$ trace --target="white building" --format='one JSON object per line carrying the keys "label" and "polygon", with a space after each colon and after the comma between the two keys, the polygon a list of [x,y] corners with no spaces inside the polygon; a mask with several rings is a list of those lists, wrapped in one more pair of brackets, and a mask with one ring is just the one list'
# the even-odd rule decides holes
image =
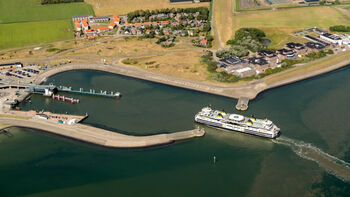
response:
{"label": "white building", "polygon": [[331,43],[334,44],[342,45],[343,43],[342,39],[338,36],[334,34],[325,33],[325,34],[320,35],[320,39],[322,39],[323,40]]}

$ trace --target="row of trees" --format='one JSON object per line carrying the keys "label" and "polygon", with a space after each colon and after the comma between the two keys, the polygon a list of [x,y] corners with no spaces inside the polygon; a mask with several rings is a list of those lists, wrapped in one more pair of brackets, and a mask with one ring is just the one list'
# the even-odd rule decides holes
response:
{"label": "row of trees", "polygon": [[84,2],[84,0],[41,0],[41,4],[43,5],[48,4],[54,4],[65,3],[80,2]]}
{"label": "row of trees", "polygon": [[134,18],[139,17],[145,17],[145,21],[148,21],[150,16],[160,14],[165,14],[174,13],[172,14],[181,13],[194,13],[198,12],[200,13],[198,17],[196,18],[199,20],[207,20],[208,18],[209,13],[209,9],[205,7],[199,7],[195,8],[181,8],[177,9],[173,8],[169,9],[170,8],[162,9],[158,9],[150,11],[151,10],[138,10],[131,12],[127,14],[128,18],[128,22],[130,23]]}
{"label": "row of trees", "polygon": [[334,26],[331,26],[330,29],[331,31],[338,32],[350,32],[350,26],[338,25]]}

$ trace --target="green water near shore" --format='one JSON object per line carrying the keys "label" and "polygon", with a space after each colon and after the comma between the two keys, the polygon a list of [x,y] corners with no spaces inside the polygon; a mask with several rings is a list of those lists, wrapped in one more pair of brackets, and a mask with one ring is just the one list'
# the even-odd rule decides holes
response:
{"label": "green water near shore", "polygon": [[[316,162],[301,157],[288,146],[266,139],[204,127],[207,133],[204,137],[175,143],[171,145],[141,149],[108,149],[29,129],[19,128],[11,128],[12,138],[0,134],[0,196],[102,196],[253,196],[350,196],[350,183],[334,176]],[[90,71],[71,71],[53,76],[47,83],[53,82],[57,85],[72,86],[75,90],[81,87],[88,90],[90,88],[121,92],[123,96],[120,100],[77,95],[69,95],[82,101],[76,105],[53,100],[36,95],[32,95],[32,103],[21,106],[24,110],[30,109],[47,110],[62,113],[89,114],[89,118],[84,123],[124,133],[139,135],[179,131],[194,128],[193,115],[205,105],[211,104],[213,108],[224,109],[228,112],[234,112],[235,100],[106,73]],[[275,122],[282,130],[283,137],[297,141],[304,141],[346,162],[350,162],[350,122],[346,120],[350,115],[350,77],[350,69],[347,68],[309,80],[265,92],[249,104],[250,109],[242,114],[248,115],[253,114],[257,117],[267,117]],[[213,163],[213,155],[217,156],[217,163]]]}

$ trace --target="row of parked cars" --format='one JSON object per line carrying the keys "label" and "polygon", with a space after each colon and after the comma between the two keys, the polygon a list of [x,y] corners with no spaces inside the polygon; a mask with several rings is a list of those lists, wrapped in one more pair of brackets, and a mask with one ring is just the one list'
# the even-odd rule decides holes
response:
{"label": "row of parked cars", "polygon": [[31,76],[30,74],[20,70],[8,70],[10,71],[6,72],[6,76],[13,76],[18,78],[22,78],[26,76],[27,77],[31,77]]}
{"label": "row of parked cars", "polygon": [[32,73],[37,74],[40,72],[34,69],[28,68],[26,68],[22,70]]}

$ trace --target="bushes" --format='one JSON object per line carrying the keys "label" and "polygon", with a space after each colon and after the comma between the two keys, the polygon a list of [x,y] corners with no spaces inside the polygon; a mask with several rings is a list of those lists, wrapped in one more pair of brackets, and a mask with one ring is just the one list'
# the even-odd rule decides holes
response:
{"label": "bushes", "polygon": [[214,72],[216,73],[212,73],[208,76],[212,79],[220,82],[230,82],[230,83],[239,81],[241,79],[238,76],[232,75],[225,72]]}
{"label": "bushes", "polygon": [[249,53],[248,49],[246,49],[246,47],[238,45],[234,45],[229,49],[219,50],[216,52],[216,56],[220,58],[226,58],[234,56],[239,57],[244,57],[250,54]]}
{"label": "bushes", "polygon": [[330,27],[330,31],[339,32],[350,32],[350,26],[338,25],[334,26],[332,26]]}
{"label": "bushes", "polygon": [[261,50],[266,48],[262,43],[264,37],[265,39],[266,35],[262,30],[255,28],[241,28],[235,32],[235,37],[233,40],[229,40],[225,43],[228,45],[233,45],[231,46],[237,45],[242,46],[251,51],[254,52]]}
{"label": "bushes", "polygon": [[84,0],[41,0],[41,4],[43,5],[48,4],[52,4],[67,3],[80,2],[84,2]]}
{"label": "bushes", "polygon": [[122,63],[130,65],[134,65],[138,63],[138,61],[134,59],[127,58],[127,59],[122,60]]}
{"label": "bushes", "polygon": [[201,58],[202,62],[204,62],[207,66],[207,71],[213,73],[211,72],[216,72],[217,66],[217,62],[213,60],[213,59],[211,55],[212,54],[205,54],[207,55],[203,55]]}

